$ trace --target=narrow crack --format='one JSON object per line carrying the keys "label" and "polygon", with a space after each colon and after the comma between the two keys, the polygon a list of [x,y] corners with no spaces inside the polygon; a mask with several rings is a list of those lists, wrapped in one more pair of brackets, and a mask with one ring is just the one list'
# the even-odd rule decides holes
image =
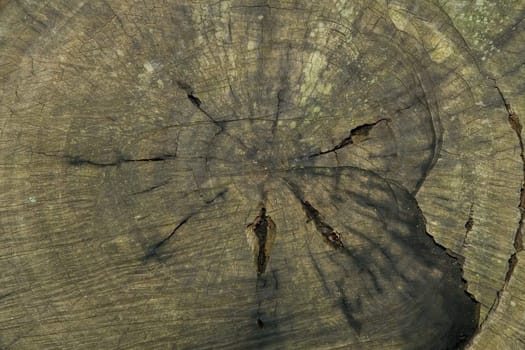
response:
{"label": "narrow crack", "polygon": [[508,267],[502,287],[497,291],[497,295],[495,301],[491,306],[480,326],[484,323],[497,308],[499,304],[502,294],[509,282],[515,269],[516,265],[518,261],[517,254],[523,250],[523,243],[522,228],[524,224],[525,216],[525,147],[521,133],[522,131],[522,125],[518,115],[506,98],[494,79],[490,79],[495,83],[494,87],[497,91],[506,110],[508,116],[508,120],[511,127],[515,132],[519,142],[520,150],[520,156],[522,163],[523,176],[521,189],[520,192],[520,202],[518,206],[520,213],[520,217],[514,238],[513,245],[515,251],[508,260]]}
{"label": "narrow crack", "polygon": [[345,248],[343,243],[341,239],[341,234],[332,228],[329,224],[325,222],[320,213],[317,209],[306,200],[304,199],[297,186],[287,181],[286,182],[294,195],[301,203],[307,217],[309,221],[313,221],[317,230],[327,241],[332,247],[337,248]]}
{"label": "narrow crack", "polygon": [[201,101],[198,97],[194,96],[193,93],[187,95],[188,99],[198,108],[200,109],[201,107],[202,102]]}
{"label": "narrow crack", "polygon": [[61,158],[66,159],[69,165],[76,166],[92,166],[101,168],[118,166],[124,163],[143,162],[157,162],[164,161],[177,158],[177,154],[163,154],[156,156],[148,158],[128,158],[120,156],[113,161],[103,162],[93,160],[77,155],[61,155],[42,152],[34,152],[32,153],[43,155],[49,157]]}
{"label": "narrow crack", "polygon": [[176,81],[179,88],[185,91],[190,102],[198,109],[215,125],[220,129],[218,133],[221,133],[225,131],[224,123],[217,120],[210,115],[207,111],[202,108],[202,102],[194,93],[193,88],[189,85],[181,81]]}
{"label": "narrow crack", "polygon": [[523,246],[522,227],[524,222],[525,216],[525,147],[523,139],[521,134],[522,130],[522,125],[519,118],[518,114],[514,110],[503,94],[500,88],[496,85],[495,87],[497,90],[504,105],[508,115],[508,119],[511,127],[515,132],[519,142],[520,148],[520,157],[522,162],[523,176],[522,186],[520,192],[520,202],[518,206],[520,211],[521,215],[518,226],[515,236],[513,244],[516,251],[514,255],[519,252],[523,251]]}
{"label": "narrow crack", "polygon": [[267,246],[267,242],[270,238],[271,232],[274,229],[275,225],[270,217],[266,215],[266,208],[262,207],[259,214],[253,222],[247,226],[249,231],[253,236],[257,242],[256,256],[257,274],[260,275],[265,272],[269,257],[269,250]]}
{"label": "narrow crack", "polygon": [[461,251],[469,246],[468,242],[467,241],[469,234],[472,230],[475,224],[474,218],[474,214],[473,207],[474,209],[474,204],[472,203],[469,210],[469,215],[464,225],[465,231],[465,232],[461,246],[459,249]]}
{"label": "narrow crack", "polygon": [[158,242],[154,244],[149,248],[147,253],[145,256],[146,259],[150,258],[154,256],[157,256],[158,254],[157,250],[162,246],[175,235],[177,231],[191,219],[196,213],[192,213],[187,216],[180,222],[177,225],[168,236]]}
{"label": "narrow crack", "polygon": [[474,205],[472,203],[469,210],[469,216],[464,226],[466,231],[464,242],[466,239],[466,237],[468,233],[472,230],[474,225],[473,210]]}
{"label": "narrow crack", "polygon": [[170,181],[168,180],[149,187],[143,190],[131,193],[131,195],[137,195],[147,193],[152,191],[156,189],[164,186],[170,183]]}
{"label": "narrow crack", "polygon": [[209,200],[205,201],[203,206],[197,210],[189,214],[177,224],[173,230],[166,237],[154,244],[149,247],[146,254],[145,253],[144,259],[147,260],[153,257],[158,257],[158,250],[164,245],[173,237],[174,237],[178,230],[186,224],[187,224],[190,219],[199,213],[220,198],[224,199],[227,190],[225,189],[220,192],[213,197]]}
{"label": "narrow crack", "polygon": [[225,134],[233,140],[237,142],[237,143],[243,150],[248,151],[249,147],[239,138],[233,136],[226,131],[225,125],[227,121],[220,121],[216,119],[202,107],[202,102],[194,93],[193,88],[189,85],[181,81],[177,81],[177,85],[187,93],[187,97],[191,103],[211,121],[215,126],[219,128],[219,131],[214,135],[216,136],[223,133]]}
{"label": "narrow crack", "polygon": [[354,144],[361,142],[368,136],[370,131],[378,124],[384,121],[389,123],[390,119],[386,118],[382,118],[372,123],[366,123],[356,127],[352,129],[347,137],[346,137],[336,145],[330,149],[311,154],[307,158],[312,158],[320,156],[326,154],[334,152],[345,147],[349,145]]}
{"label": "narrow crack", "polygon": [[156,162],[163,161],[176,158],[176,154],[165,154],[149,158],[119,158],[115,161],[109,162],[99,162],[84,158],[80,156],[73,156],[65,155],[64,158],[68,159],[70,165],[77,166],[84,166],[88,165],[98,167],[107,167],[118,166],[124,163],[143,162]]}
{"label": "narrow crack", "polygon": [[336,231],[328,224],[324,221],[319,212],[316,208],[312,206],[309,202],[305,200],[300,200],[303,207],[309,220],[313,221],[317,229],[326,239],[333,247],[338,248],[345,248],[342,242],[340,233]]}

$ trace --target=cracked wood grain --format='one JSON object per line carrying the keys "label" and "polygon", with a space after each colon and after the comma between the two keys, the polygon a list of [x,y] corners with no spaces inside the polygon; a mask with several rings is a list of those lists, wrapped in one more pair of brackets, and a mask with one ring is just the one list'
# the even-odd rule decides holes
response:
{"label": "cracked wood grain", "polygon": [[0,2],[0,270],[0,349],[207,349],[211,348],[394,349],[520,348],[525,340],[523,290],[523,184],[525,180],[521,117],[523,109],[524,9],[520,2],[449,1],[323,2],[269,0],[204,2],[186,1],[148,2],[55,0],[40,3],[24,0]]}
{"label": "cracked wood grain", "polygon": [[381,119],[373,123],[367,123],[356,127],[351,130],[349,135],[347,136],[336,145],[328,150],[321,151],[317,153],[309,155],[308,157],[311,158],[319,156],[333,152],[335,152],[349,145],[358,143],[364,141],[367,137],[374,126],[381,122],[388,122],[388,119]]}
{"label": "cracked wood grain", "polygon": [[266,208],[262,207],[259,214],[252,223],[247,226],[246,233],[248,241],[253,253],[257,272],[259,275],[264,273],[268,264],[272,247],[276,234],[276,226],[271,217],[266,215]]}

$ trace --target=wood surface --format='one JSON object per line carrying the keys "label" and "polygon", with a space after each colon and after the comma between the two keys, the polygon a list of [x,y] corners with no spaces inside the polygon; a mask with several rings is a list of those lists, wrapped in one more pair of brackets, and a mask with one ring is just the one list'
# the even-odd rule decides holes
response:
{"label": "wood surface", "polygon": [[523,265],[524,149],[520,119],[525,110],[525,4],[524,0],[341,1],[271,0],[167,1],[3,0],[0,9],[0,349],[525,349],[525,269]]}

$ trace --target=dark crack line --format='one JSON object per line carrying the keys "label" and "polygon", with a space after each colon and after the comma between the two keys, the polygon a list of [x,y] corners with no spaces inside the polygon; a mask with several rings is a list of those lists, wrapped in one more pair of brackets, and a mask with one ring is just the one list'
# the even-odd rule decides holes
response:
{"label": "dark crack line", "polygon": [[194,93],[193,88],[189,85],[180,81],[176,81],[179,88],[185,91],[190,102],[200,111],[215,125],[220,129],[219,134],[225,131],[224,123],[221,122],[212,117],[207,111],[202,108],[202,102]]}
{"label": "dark crack line", "polygon": [[196,213],[191,213],[180,222],[177,225],[170,234],[160,241],[156,243],[151,247],[150,247],[146,257],[147,258],[157,254],[157,249],[158,249],[162,246],[175,235],[178,230],[189,221],[189,219],[193,217]]}
{"label": "dark crack line", "polygon": [[202,107],[202,102],[194,93],[193,88],[189,85],[180,81],[177,81],[178,86],[185,91],[190,102],[202,113],[220,130],[214,135],[216,136],[222,133],[226,134],[229,137],[238,143],[238,145],[246,151],[250,149],[242,140],[237,137],[233,136],[226,131],[225,121],[220,121],[216,119]]}
{"label": "dark crack line", "polygon": [[467,240],[468,238],[469,233],[471,232],[473,228],[475,223],[474,218],[474,212],[473,207],[474,209],[474,204],[472,203],[469,210],[469,215],[467,220],[464,225],[465,231],[465,235],[464,235],[462,244],[460,250],[468,246]]}
{"label": "dark crack line", "polygon": [[131,195],[137,195],[147,193],[152,191],[158,188],[160,188],[170,183],[170,181],[168,180],[152,186],[151,186],[143,190],[136,192],[131,193]]}
{"label": "dark crack line", "polygon": [[[201,104],[202,104],[201,100],[197,97],[191,93],[187,95],[187,96],[192,103],[193,104],[202,111]],[[216,121],[208,115],[208,117],[212,119],[215,123]],[[206,114],[205,112],[203,111]]]}
{"label": "dark crack line", "polygon": [[301,203],[307,217],[309,221],[313,221],[315,225],[317,230],[327,241],[332,247],[337,248],[345,248],[341,239],[341,234],[333,229],[331,226],[324,221],[319,211],[308,202],[302,195],[297,185],[285,180],[289,188],[296,198]]}
{"label": "dark crack line", "polygon": [[262,205],[258,215],[253,222],[247,225],[247,230],[248,240],[252,242],[257,242],[257,244],[250,243],[254,253],[257,270],[257,275],[260,276],[265,273],[270,256],[271,245],[275,237],[275,224],[270,216],[266,215],[267,212],[265,207]]}
{"label": "dark crack line", "polygon": [[268,218],[266,214],[266,210],[263,206],[260,211],[259,215],[254,223],[250,225],[258,240],[259,244],[259,249],[257,257],[257,272],[260,276],[266,269],[267,257],[265,252],[268,232]]}
{"label": "dark crack line", "polygon": [[520,193],[520,202],[518,206],[520,213],[520,217],[514,239],[513,246],[515,251],[508,260],[508,267],[502,287],[497,292],[496,299],[489,309],[485,318],[481,323],[481,325],[485,322],[496,309],[499,304],[501,297],[511,278],[518,260],[517,257],[517,253],[523,251],[523,243],[522,230],[525,218],[525,147],[521,133],[522,131],[522,126],[519,117],[510,104],[497,84],[495,79],[490,79],[495,83],[494,87],[497,91],[499,95],[507,113],[510,126],[515,132],[519,142],[520,150],[520,156],[523,167],[523,178]]}
{"label": "dark crack line", "polygon": [[[377,173],[370,170],[352,166],[342,166],[337,168],[327,167],[314,167],[303,167],[291,169],[288,171],[307,173],[314,171],[318,175],[331,177],[340,173],[345,170],[356,170],[361,171],[376,177],[388,185],[394,197],[395,197],[392,187],[393,185],[404,191],[409,195],[415,197],[405,187],[393,180],[388,179]],[[367,267],[363,267],[361,257],[357,257],[346,247],[341,248],[344,253],[355,261],[355,263],[368,273],[377,291],[381,293],[382,289],[373,272]],[[460,255],[454,252],[438,243],[430,233],[425,228],[425,233],[440,250],[456,261],[460,267],[462,276],[463,276],[463,268],[464,258]],[[357,230],[352,233],[357,234],[371,244],[383,254],[387,260],[393,264],[390,257],[384,249],[379,245],[371,240],[365,235],[359,234]],[[298,200],[302,201],[302,195],[297,185],[293,184],[283,177],[282,179],[287,185]],[[466,280],[462,277],[462,281],[465,285],[464,290],[466,294],[474,303],[478,303],[475,297],[467,289]],[[407,283],[406,277],[400,271],[396,271],[399,276]],[[419,216],[424,217],[422,210],[418,206]]]}
{"label": "dark crack line", "polygon": [[132,158],[118,157],[115,161],[109,162],[100,162],[85,158],[81,156],[63,155],[51,154],[43,152],[34,152],[32,153],[43,155],[49,157],[53,157],[66,159],[70,165],[77,166],[91,166],[103,168],[104,167],[110,167],[119,166],[124,163],[143,162],[158,162],[177,158],[177,154],[164,154],[157,156],[149,158]]}
{"label": "dark crack line", "polygon": [[301,203],[309,220],[313,221],[317,229],[327,240],[330,243],[337,248],[344,248],[341,238],[340,234],[336,231],[328,224],[322,219],[321,215],[318,210],[314,207],[306,200],[301,200]]}
{"label": "dark crack line", "polygon": [[469,211],[469,216],[464,226],[466,232],[464,241],[466,241],[466,236],[472,229],[474,225],[474,221],[473,214],[474,216],[473,210],[474,204],[471,204]]}
{"label": "dark crack line", "polygon": [[307,156],[308,158],[312,158],[316,157],[330,153],[335,152],[347,146],[355,143],[353,138],[357,136],[367,136],[372,129],[379,123],[384,121],[388,122],[391,119],[383,118],[371,123],[366,123],[356,127],[352,129],[347,137],[346,137],[335,146],[330,149],[318,152]]}
{"label": "dark crack line", "polygon": [[[518,206],[521,214],[517,230],[515,236],[513,244],[516,252],[511,258],[515,257],[516,253],[523,251],[523,239],[521,231],[525,218],[525,147],[521,133],[522,131],[522,126],[518,114],[513,109],[509,102],[507,101],[499,87],[496,85],[495,87],[497,90],[508,114],[508,119],[512,129],[514,130],[518,139],[520,148],[520,157],[522,162],[523,176],[522,186],[520,192],[520,202]],[[509,269],[514,268],[514,266],[509,266]]]}
{"label": "dark crack line", "polygon": [[225,132],[225,127],[224,123],[219,121],[214,118],[205,110],[201,107],[202,102],[199,98],[192,94],[188,94],[187,96],[191,103],[198,109],[215,125],[219,128],[219,133]]}
{"label": "dark crack line", "polygon": [[205,205],[193,212],[188,215],[177,224],[170,234],[161,240],[149,247],[149,248],[145,256],[146,260],[154,256],[158,256],[158,249],[164,245],[173,237],[174,237],[178,230],[182,228],[191,218],[200,213],[206,208],[211,205],[219,198],[224,198],[227,192],[227,188],[214,196],[212,199],[205,201]]}
{"label": "dark crack line", "polygon": [[83,166],[88,165],[98,167],[107,167],[118,166],[124,163],[143,162],[158,162],[176,158],[176,154],[165,154],[149,158],[119,158],[115,161],[111,162],[99,162],[77,156],[72,156],[66,155],[63,157],[68,159],[70,164],[74,166]]}

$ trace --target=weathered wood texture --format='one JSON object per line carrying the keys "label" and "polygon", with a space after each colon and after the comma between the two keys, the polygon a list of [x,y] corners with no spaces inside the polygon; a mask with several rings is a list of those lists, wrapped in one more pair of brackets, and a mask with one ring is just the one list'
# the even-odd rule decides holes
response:
{"label": "weathered wood texture", "polygon": [[12,0],[0,2],[0,349],[204,349],[208,348],[389,349],[525,349],[525,314],[521,187],[525,178],[520,116],[525,110],[525,4],[523,0],[471,1],[189,1]]}

